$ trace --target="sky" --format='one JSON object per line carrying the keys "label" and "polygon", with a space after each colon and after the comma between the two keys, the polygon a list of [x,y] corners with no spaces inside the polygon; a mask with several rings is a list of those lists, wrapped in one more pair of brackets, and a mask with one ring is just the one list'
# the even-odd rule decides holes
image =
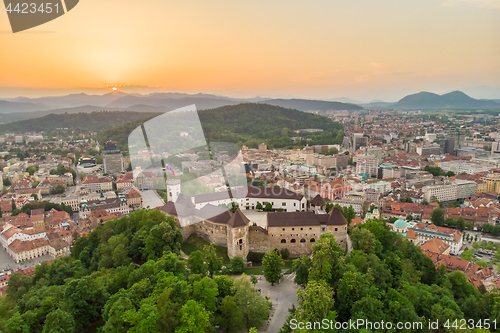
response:
{"label": "sky", "polygon": [[346,97],[362,101],[380,100],[396,101],[408,94],[424,91],[439,93],[461,90],[476,98],[500,98],[500,0],[314,0],[272,0],[205,1],[193,0],[82,0],[73,10],[50,22],[23,32],[12,34],[6,11],[0,11],[0,97],[56,95],[79,92],[102,94],[107,92],[107,86],[120,85],[123,92],[148,93],[157,91],[200,92],[237,97],[290,97],[324,99]]}

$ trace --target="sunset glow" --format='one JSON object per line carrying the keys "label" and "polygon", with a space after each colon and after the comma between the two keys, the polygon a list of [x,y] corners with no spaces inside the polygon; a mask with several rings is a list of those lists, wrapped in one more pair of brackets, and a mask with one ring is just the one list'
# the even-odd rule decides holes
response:
{"label": "sunset glow", "polygon": [[32,94],[61,93],[71,91],[106,93],[106,82],[122,82],[121,91],[144,93],[159,91],[207,92],[235,96],[278,95],[329,99],[340,96],[393,99],[423,90],[442,93],[460,89],[478,98],[492,98],[500,88],[500,8],[485,1],[479,6],[475,1],[428,0],[418,1],[358,1],[354,2],[321,0],[306,4],[302,1],[235,1],[187,2],[153,0],[145,2],[85,0],[73,10],[59,19],[18,34],[8,33],[10,29],[6,13],[0,13],[0,44],[9,46],[0,48],[0,96],[18,96],[22,91]]}

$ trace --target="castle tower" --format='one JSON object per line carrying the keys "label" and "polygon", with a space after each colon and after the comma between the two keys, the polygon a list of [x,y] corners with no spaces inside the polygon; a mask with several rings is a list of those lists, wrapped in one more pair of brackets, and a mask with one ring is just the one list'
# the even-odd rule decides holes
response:
{"label": "castle tower", "polygon": [[176,179],[172,179],[174,180],[168,180],[167,183],[167,198],[169,202],[176,202],[178,197],[181,192],[181,184],[180,180]]}
{"label": "castle tower", "polygon": [[238,257],[242,257],[245,262],[249,251],[249,239],[248,235],[249,225],[249,219],[238,209],[231,217],[228,222],[227,236],[228,258]]}

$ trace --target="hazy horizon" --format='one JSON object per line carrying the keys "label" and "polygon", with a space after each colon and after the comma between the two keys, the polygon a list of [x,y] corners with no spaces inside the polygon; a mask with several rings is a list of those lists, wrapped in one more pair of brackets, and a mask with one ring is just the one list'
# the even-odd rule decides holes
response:
{"label": "hazy horizon", "polygon": [[353,2],[320,0],[306,4],[296,0],[229,2],[218,0],[207,2],[180,2],[153,0],[146,2],[134,2],[85,0],[64,16],[38,27],[15,34],[11,33],[6,11],[0,14],[0,44],[7,46],[0,49],[0,98],[48,96],[84,92],[104,94],[107,85],[123,85],[126,92],[141,93],[164,91],[195,93],[200,92],[243,98],[259,96],[329,100],[344,97],[365,102],[377,99],[391,102],[420,91],[443,93],[460,90],[474,98],[500,99],[500,0],[423,0],[419,2],[382,0],[376,2],[365,0]]}
{"label": "hazy horizon", "polygon": [[[384,102],[396,102],[408,95],[415,94],[424,91],[441,95],[447,93],[458,90],[463,92],[475,99],[500,99],[500,87],[498,94],[492,93],[487,93],[481,94],[479,86],[477,89],[457,89],[438,91],[423,90],[411,92],[392,99],[376,97],[370,98],[361,96],[357,97],[338,95],[328,97],[294,94],[280,94],[258,93],[254,94],[250,93],[223,92],[201,91],[165,90],[159,89],[140,89],[123,87],[116,91],[128,94],[136,94],[145,95],[157,93],[178,93],[191,95],[200,94],[206,94],[239,99],[265,98],[274,99],[303,99],[335,101],[337,99],[349,99],[353,102],[369,103],[375,100],[380,100]],[[12,92],[5,94],[5,88],[0,87],[0,100],[12,99],[22,97],[32,98],[51,97],[57,97],[75,94],[102,95],[115,92],[109,88],[99,88],[51,89],[38,89],[30,88],[24,89],[22,88],[8,89]],[[472,94],[467,92],[472,90]],[[489,90],[494,91],[494,89]]]}

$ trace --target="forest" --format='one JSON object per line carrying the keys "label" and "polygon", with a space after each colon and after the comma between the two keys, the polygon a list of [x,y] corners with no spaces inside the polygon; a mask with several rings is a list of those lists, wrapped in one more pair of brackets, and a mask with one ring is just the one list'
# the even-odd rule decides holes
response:
{"label": "forest", "polygon": [[[487,325],[492,333],[499,330],[493,327],[493,321],[500,322],[500,293],[498,289],[488,293],[485,289],[479,291],[468,281],[465,274],[459,271],[448,272],[443,265],[436,269],[431,259],[422,254],[419,248],[415,246],[400,235],[391,231],[384,220],[372,220],[364,224],[353,227],[349,232],[354,250],[347,254],[337,243],[332,234],[324,234],[313,246],[312,258],[302,257],[294,261],[293,267],[297,275],[295,281],[305,287],[298,290],[299,306],[291,309],[286,323],[280,333],[291,332],[290,324],[297,322],[316,322],[326,318],[330,319],[334,322],[343,322],[360,319],[372,322],[411,323],[422,322],[422,329],[393,329],[384,331],[397,332],[487,332]],[[293,332],[334,332],[335,330],[318,330],[297,329]],[[439,329],[428,330],[429,322],[439,321]],[[344,332],[371,332],[360,328],[340,330]],[[465,330],[456,328],[466,321]],[[474,331],[467,328],[475,327]]]}
{"label": "forest", "polygon": [[[6,295],[0,298],[0,331],[8,333],[23,332],[113,332],[215,332],[216,325],[226,332],[232,332],[261,326],[269,316],[270,303],[254,289],[249,278],[243,275],[235,280],[217,273],[222,269],[222,259],[217,256],[214,244],[192,254],[192,260],[186,261],[179,257],[182,239],[181,232],[172,216],[166,217],[160,210],[139,210],[126,217],[106,222],[87,235],[75,239],[71,255],[54,260],[51,264],[44,263],[37,266],[34,275],[30,277],[15,273],[10,277]],[[194,258],[201,255],[201,263]]]}
{"label": "forest", "polygon": [[[6,295],[0,297],[0,331],[9,333],[26,332],[236,332],[262,326],[270,315],[270,302],[254,289],[252,280],[245,275],[233,279],[221,274],[228,273],[213,244],[205,245],[202,251],[193,251],[187,260],[179,257],[183,235],[172,216],[165,216],[160,210],[139,210],[126,217],[118,218],[104,223],[93,231],[74,240],[71,255],[37,266],[32,278],[15,273],[10,278]],[[492,324],[500,322],[500,291],[477,290],[460,271],[448,272],[444,266],[438,267],[412,243],[390,230],[383,220],[372,220],[350,229],[353,251],[348,253],[339,246],[332,233],[325,233],[312,247],[312,255],[294,259],[292,269],[296,274],[298,306],[291,308],[281,333],[292,332],[293,323],[321,321],[326,318],[333,323],[361,319],[373,322],[422,323],[422,328],[384,330],[390,332],[458,332],[462,321],[477,328],[468,332],[478,332],[497,331]],[[283,263],[274,250],[264,255],[263,265],[266,279],[271,282],[278,281]],[[359,329],[305,329],[295,328],[293,332],[371,332]],[[440,325],[439,329],[429,330],[428,323],[438,321]],[[243,263],[242,258],[232,259],[236,262]]]}
{"label": "forest", "polygon": [[[198,111],[200,121],[206,138],[211,142],[227,142],[234,143],[240,146],[246,145],[250,148],[257,148],[259,143],[266,142],[269,148],[284,148],[303,147],[307,144],[312,145],[318,144],[329,145],[342,143],[344,134],[342,129],[342,125],[322,116],[314,115],[305,112],[264,104],[245,103],[240,105],[225,106],[214,109]],[[118,141],[121,151],[128,151],[128,137],[131,131],[148,119],[137,121],[101,131],[98,135],[98,140],[101,144],[108,140]],[[294,130],[308,128],[320,129],[324,131],[310,133],[295,133]],[[295,142],[292,137],[298,138]]]}
{"label": "forest", "polygon": [[0,133],[12,133],[43,132],[48,133],[58,128],[67,128],[70,130],[99,132],[100,131],[138,120],[144,120],[159,115],[159,113],[145,112],[113,111],[101,111],[103,112],[81,113],[51,114],[38,118],[18,121],[6,124],[0,124]]}

